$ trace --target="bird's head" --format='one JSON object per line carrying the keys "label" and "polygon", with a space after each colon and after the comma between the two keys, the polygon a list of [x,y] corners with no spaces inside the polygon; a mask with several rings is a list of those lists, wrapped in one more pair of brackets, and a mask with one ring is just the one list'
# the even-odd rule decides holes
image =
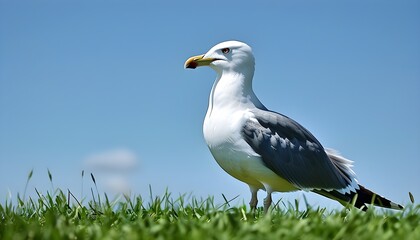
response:
{"label": "bird's head", "polygon": [[237,41],[227,41],[218,44],[213,47],[205,54],[191,57],[185,62],[184,67],[194,69],[201,66],[209,66],[219,73],[227,71],[232,71],[241,72],[246,69],[253,71],[255,62],[251,47],[244,43]]}

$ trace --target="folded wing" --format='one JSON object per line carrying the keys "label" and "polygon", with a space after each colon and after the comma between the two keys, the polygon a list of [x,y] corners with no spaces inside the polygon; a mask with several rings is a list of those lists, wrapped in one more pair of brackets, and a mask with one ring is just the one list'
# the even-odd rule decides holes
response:
{"label": "folded wing", "polygon": [[346,162],[340,161],[340,159],[330,158],[327,153],[317,139],[307,130],[298,123],[291,119],[278,113],[270,111],[258,109],[250,110],[255,117],[246,121],[242,130],[242,134],[246,141],[253,149],[257,153],[261,156],[265,165],[277,174],[301,189],[308,189],[341,190],[354,186],[354,174],[348,166]]}

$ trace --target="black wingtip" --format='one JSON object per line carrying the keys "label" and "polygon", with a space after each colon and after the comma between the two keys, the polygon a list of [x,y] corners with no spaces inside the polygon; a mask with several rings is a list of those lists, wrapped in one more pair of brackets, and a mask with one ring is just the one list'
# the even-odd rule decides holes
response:
{"label": "black wingtip", "polygon": [[372,205],[391,209],[400,210],[404,209],[404,206],[395,203],[391,201],[386,198],[379,195],[360,185],[359,184],[359,189],[355,190],[357,191],[344,194],[334,190],[334,191],[317,190],[313,191],[324,196],[337,200],[343,204],[347,203],[351,206],[353,206],[363,211],[368,211],[368,205]]}
{"label": "black wingtip", "polygon": [[363,205],[370,204],[381,207],[393,209],[397,210],[401,210],[405,208],[401,205],[395,203],[384,197],[379,195],[360,185],[359,184],[359,188],[357,191],[358,198],[355,202],[359,204],[357,205]]}

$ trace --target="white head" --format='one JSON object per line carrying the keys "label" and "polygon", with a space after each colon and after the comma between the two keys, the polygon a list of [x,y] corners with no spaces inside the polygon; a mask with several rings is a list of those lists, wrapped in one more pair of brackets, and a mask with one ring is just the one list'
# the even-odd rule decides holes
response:
{"label": "white head", "polygon": [[237,41],[227,41],[218,44],[213,47],[205,54],[191,57],[185,63],[184,67],[194,69],[201,66],[209,66],[221,75],[224,72],[229,72],[233,71],[238,73],[247,72],[253,74],[255,62],[251,47],[244,43]]}

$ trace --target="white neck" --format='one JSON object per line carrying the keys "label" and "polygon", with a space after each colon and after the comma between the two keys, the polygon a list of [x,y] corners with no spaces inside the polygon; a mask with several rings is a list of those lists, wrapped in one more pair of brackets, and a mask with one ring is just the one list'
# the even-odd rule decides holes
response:
{"label": "white neck", "polygon": [[232,71],[218,72],[217,77],[210,94],[208,107],[207,116],[211,116],[213,109],[222,109],[224,108],[231,109],[260,108],[265,108],[262,104],[258,99],[253,91],[252,86],[252,80],[254,72],[254,68],[249,68],[249,71],[241,71],[241,74],[237,71]]}

